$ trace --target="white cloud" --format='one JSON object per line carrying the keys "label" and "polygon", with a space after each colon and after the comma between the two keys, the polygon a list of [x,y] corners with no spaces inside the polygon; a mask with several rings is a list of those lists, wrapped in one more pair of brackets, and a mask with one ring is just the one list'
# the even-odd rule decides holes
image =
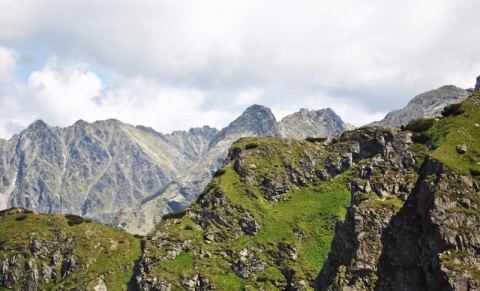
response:
{"label": "white cloud", "polygon": [[54,56],[47,63],[43,69],[32,73],[28,80],[28,90],[31,99],[29,104],[24,103],[17,111],[29,110],[34,117],[41,118],[50,125],[61,126],[69,126],[79,119],[83,119],[91,122],[104,119],[115,118],[127,123],[147,125],[166,133],[176,130],[205,125],[219,125],[219,120],[226,119],[226,113],[214,108],[202,111],[198,109],[205,101],[205,95],[200,91],[192,89],[170,88],[142,78],[127,78],[120,76],[116,76],[115,86],[106,87],[95,73],[90,70],[88,65],[84,63],[77,63],[61,62]]}
{"label": "white cloud", "polygon": [[[0,44],[13,49],[0,49],[0,82],[7,85],[0,89],[1,103],[12,107],[16,115],[5,112],[9,109],[0,109],[3,124],[10,120],[10,128],[17,128],[36,117],[56,125],[68,125],[80,117],[90,121],[114,117],[126,122],[148,125],[164,132],[207,124],[223,127],[252,103],[260,103],[285,114],[301,108],[319,109],[329,106],[343,118],[358,126],[406,103],[416,94],[448,84],[472,88],[475,76],[480,75],[480,43],[475,37],[475,32],[480,26],[480,2],[475,0],[455,1],[374,1],[362,2],[353,0],[287,1],[262,0],[256,1],[185,0],[179,1],[107,1],[0,0]],[[18,72],[30,79],[28,86],[16,77]],[[50,59],[43,67],[37,65],[54,54],[59,60]],[[10,131],[4,129],[3,136]]]}
{"label": "white cloud", "polygon": [[17,67],[16,62],[18,55],[16,52],[10,49],[0,46],[0,83],[7,83],[12,81],[14,77],[15,71]]}
{"label": "white cloud", "polygon": [[58,63],[57,58],[54,57],[49,60],[44,68],[40,71],[36,71],[31,74],[28,81],[28,87],[31,91],[35,99],[38,110],[48,116],[44,121],[63,126],[72,124],[81,116],[91,114],[95,109],[94,98],[99,95],[102,87],[101,80],[93,73],[86,70],[86,65],[77,63],[64,65]]}

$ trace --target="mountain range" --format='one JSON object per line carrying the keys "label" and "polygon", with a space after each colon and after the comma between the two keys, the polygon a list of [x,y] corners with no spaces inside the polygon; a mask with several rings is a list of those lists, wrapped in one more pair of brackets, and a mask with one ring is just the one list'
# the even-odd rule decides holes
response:
{"label": "mountain range", "polygon": [[[39,213],[68,213],[82,216],[103,224],[108,224],[125,230],[131,233],[146,234],[158,223],[164,214],[186,208],[195,200],[211,179],[216,170],[221,168],[229,147],[239,138],[253,136],[269,136],[302,139],[309,137],[333,137],[355,127],[346,123],[331,109],[311,110],[303,109],[282,119],[279,123],[269,108],[259,105],[253,105],[245,110],[240,116],[220,131],[208,126],[164,134],[147,127],[127,125],[117,120],[109,120],[90,123],[81,120],[66,128],[51,127],[39,119],[18,135],[13,136],[10,140],[0,140],[0,210],[12,207],[23,207]],[[415,118],[439,116],[441,111],[446,105],[463,101],[473,92],[449,85],[419,95],[413,98],[405,108],[388,113],[384,119],[370,125],[387,125],[399,128]],[[480,86],[478,77],[476,87]]]}
{"label": "mountain range", "polygon": [[[446,106],[439,117],[412,120],[400,130],[390,126],[370,126],[344,132],[329,139],[321,138],[295,139],[272,136],[243,137],[231,144],[222,166],[188,208],[164,215],[147,236],[141,238],[116,229],[96,224],[77,215],[39,214],[18,207],[0,211],[0,289],[31,290],[348,290],[480,290],[480,151],[480,89],[462,102]],[[253,108],[241,122],[255,121],[270,112],[264,108]],[[276,123],[263,122],[258,126],[273,133]],[[224,138],[235,131],[223,131]]]}

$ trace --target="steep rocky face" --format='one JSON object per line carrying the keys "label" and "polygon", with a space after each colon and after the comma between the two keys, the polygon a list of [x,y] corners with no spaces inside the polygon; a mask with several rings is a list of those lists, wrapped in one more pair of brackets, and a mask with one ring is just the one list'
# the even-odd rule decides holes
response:
{"label": "steep rocky face", "polygon": [[278,124],[280,136],[298,139],[304,139],[308,137],[332,137],[341,133],[347,130],[351,130],[355,127],[351,125],[343,122],[339,116],[332,110],[329,108],[310,111],[306,109],[302,109],[298,112],[283,118]]}
{"label": "steep rocky face", "polygon": [[434,90],[429,91],[416,96],[409,102],[405,108],[399,110],[395,110],[387,114],[381,121],[375,122],[369,125],[386,125],[399,128],[403,125],[408,124],[411,120],[423,117],[427,118],[440,116],[441,110],[447,105],[464,101],[470,94],[465,90],[451,85],[447,85]]}
{"label": "steep rocky face", "polygon": [[65,128],[50,127],[40,120],[33,124],[19,135],[1,144],[0,177],[0,198],[2,208],[20,206],[42,213],[72,213],[91,218],[103,223],[109,223],[120,209],[128,205],[137,204],[143,199],[166,185],[195,161],[206,149],[212,138],[217,134],[218,130],[206,127],[185,132],[176,132],[170,135],[163,135],[146,128],[138,128],[113,120],[91,123],[79,121],[72,126]]}
{"label": "steep rocky face", "polygon": [[[349,290],[353,289],[380,290],[476,290],[480,288],[478,241],[480,234],[480,216],[478,212],[480,188],[479,167],[480,156],[478,153],[458,152],[456,146],[459,142],[468,143],[468,148],[476,148],[480,145],[477,139],[480,108],[480,92],[476,91],[462,106],[464,113],[441,119],[426,132],[413,134],[414,141],[419,136],[423,137],[415,147],[416,161],[423,161],[421,165],[416,166],[411,163],[393,164],[396,174],[390,175],[391,163],[384,165],[367,165],[366,172],[360,168],[349,186],[352,196],[352,206],[348,209],[345,221],[337,225],[330,253],[322,270],[316,280],[315,287],[319,290]],[[387,183],[377,183],[379,178],[384,179]]]}
{"label": "steep rocky face", "polygon": [[[476,290],[480,288],[480,282],[478,278],[479,216],[471,213],[479,206],[470,198],[478,196],[480,189],[478,182],[467,175],[463,175],[447,170],[438,162],[429,159],[424,163],[425,171],[415,184],[412,189],[401,195],[391,194],[391,189],[385,188],[386,197],[385,202],[380,202],[376,205],[370,200],[364,200],[371,189],[355,181],[351,184],[352,198],[352,206],[349,210],[345,222],[338,224],[331,251],[322,271],[316,280],[316,289],[321,290],[357,289],[396,290]],[[388,202],[388,195],[395,195],[406,201],[401,203]]]}
{"label": "steep rocky face", "polygon": [[35,214],[29,213],[23,209],[17,208],[0,212],[0,290],[125,290],[130,276],[133,272],[134,261],[140,254],[140,240],[126,233],[103,226],[85,222],[79,217],[71,216]]}
{"label": "steep rocky face", "polygon": [[161,217],[168,212],[184,209],[198,196],[212,178],[215,171],[220,168],[227,155],[228,148],[239,138],[250,136],[279,136],[295,138],[304,138],[308,136],[319,137],[328,137],[352,128],[352,126],[343,122],[330,108],[316,111],[309,111],[305,109],[286,117],[277,123],[275,118],[270,109],[259,105],[253,105],[245,110],[245,112],[227,127],[221,130],[211,143],[207,151],[187,170],[185,174],[181,175],[164,188],[159,190],[155,195],[145,200],[141,205],[123,209],[114,221],[114,224],[133,233],[147,234],[159,221]]}

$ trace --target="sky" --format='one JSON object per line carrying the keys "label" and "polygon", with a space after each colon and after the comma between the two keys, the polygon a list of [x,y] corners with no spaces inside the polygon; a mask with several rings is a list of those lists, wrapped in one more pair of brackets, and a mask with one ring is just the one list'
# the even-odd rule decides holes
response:
{"label": "sky", "polygon": [[471,88],[480,72],[480,16],[480,0],[415,1],[337,0],[275,0],[238,1],[192,0],[127,1],[123,0],[0,0],[0,138],[8,139],[39,118],[52,126],[68,126],[80,119],[90,122],[112,118],[135,125],[145,125],[164,133],[206,125],[219,128],[226,126],[251,105],[260,104],[271,108],[277,120],[302,108],[314,110],[330,107],[346,122],[359,126],[383,118],[388,111],[403,108],[415,95],[446,85]]}

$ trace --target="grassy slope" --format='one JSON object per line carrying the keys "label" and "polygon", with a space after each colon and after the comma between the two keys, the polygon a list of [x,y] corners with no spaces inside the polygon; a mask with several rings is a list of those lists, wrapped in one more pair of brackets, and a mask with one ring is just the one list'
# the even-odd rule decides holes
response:
{"label": "grassy slope", "polygon": [[[321,182],[298,189],[288,195],[292,198],[285,202],[270,202],[261,197],[259,185],[245,184],[231,166],[227,166],[224,173],[211,182],[204,195],[210,195],[216,191],[224,192],[227,197],[226,204],[234,215],[229,220],[239,220],[247,212],[256,217],[261,229],[255,236],[244,235],[227,241],[207,244],[203,239],[203,230],[186,216],[177,220],[170,219],[158,225],[156,230],[168,232],[170,239],[180,241],[190,240],[193,242],[189,252],[184,252],[172,261],[153,263],[151,276],[158,275],[171,282],[180,282],[182,277],[187,277],[200,272],[208,277],[220,290],[236,290],[251,287],[271,288],[285,286],[286,283],[281,270],[287,268],[294,270],[297,276],[306,280],[307,285],[311,283],[321,268],[330,248],[336,221],[344,219],[346,208],[350,203],[350,195],[345,186],[348,173],[342,175],[329,182]],[[319,146],[305,142],[287,147],[279,139],[269,138],[241,139],[233,146],[245,148],[253,140],[256,145],[247,151],[245,164],[256,163],[256,173],[261,176],[281,175],[285,170],[282,165],[282,159],[298,159],[305,150],[313,147],[317,151]],[[252,250],[257,258],[267,263],[265,270],[246,279],[234,275],[229,265],[235,263],[232,253],[237,254],[244,249]],[[275,262],[280,255],[278,249],[281,244],[295,247],[298,252],[298,259]],[[147,241],[147,248],[150,253],[157,252],[162,256],[167,250],[154,247],[156,243]],[[208,229],[211,234],[232,231],[219,225]],[[200,251],[215,253],[211,258],[201,258],[197,255]],[[303,242],[294,234],[293,229],[300,230],[304,235]],[[201,211],[198,205],[192,205],[193,210]],[[257,154],[267,154],[260,160]],[[225,255],[216,255],[223,252]],[[247,195],[247,189],[251,194]]]}
{"label": "grassy slope", "polygon": [[[431,156],[457,172],[463,173],[467,173],[472,170],[480,172],[480,91],[476,91],[472,96],[462,103],[461,107],[465,112],[458,115],[453,115],[440,119],[430,131],[432,136],[436,141],[437,148],[431,154]],[[460,144],[465,144],[468,148],[468,153],[461,155],[456,152],[456,146]]]}
{"label": "grassy slope", "polygon": [[[74,257],[77,261],[77,266],[88,266],[83,270],[73,273],[62,280],[59,274],[57,280],[46,283],[40,274],[39,289],[44,290],[53,290],[62,285],[67,289],[72,289],[76,287],[90,289],[98,284],[98,278],[103,275],[105,283],[110,290],[125,290],[133,272],[133,263],[141,255],[140,240],[129,234],[104,226],[93,223],[84,223],[72,226],[68,225],[65,215],[29,214],[19,213],[0,217],[0,261],[11,257],[16,254],[20,254],[25,258],[21,264],[25,269],[25,263],[32,257],[35,261],[41,275],[42,264],[51,265],[51,255],[43,253],[44,257],[35,258],[30,250],[30,237],[34,237],[53,253],[58,249],[53,247],[54,241],[58,241],[58,233],[62,231],[66,234],[66,239],[73,238]],[[60,275],[61,262],[55,268]],[[33,232],[37,234],[32,236]],[[21,284],[23,280],[18,283]]]}

